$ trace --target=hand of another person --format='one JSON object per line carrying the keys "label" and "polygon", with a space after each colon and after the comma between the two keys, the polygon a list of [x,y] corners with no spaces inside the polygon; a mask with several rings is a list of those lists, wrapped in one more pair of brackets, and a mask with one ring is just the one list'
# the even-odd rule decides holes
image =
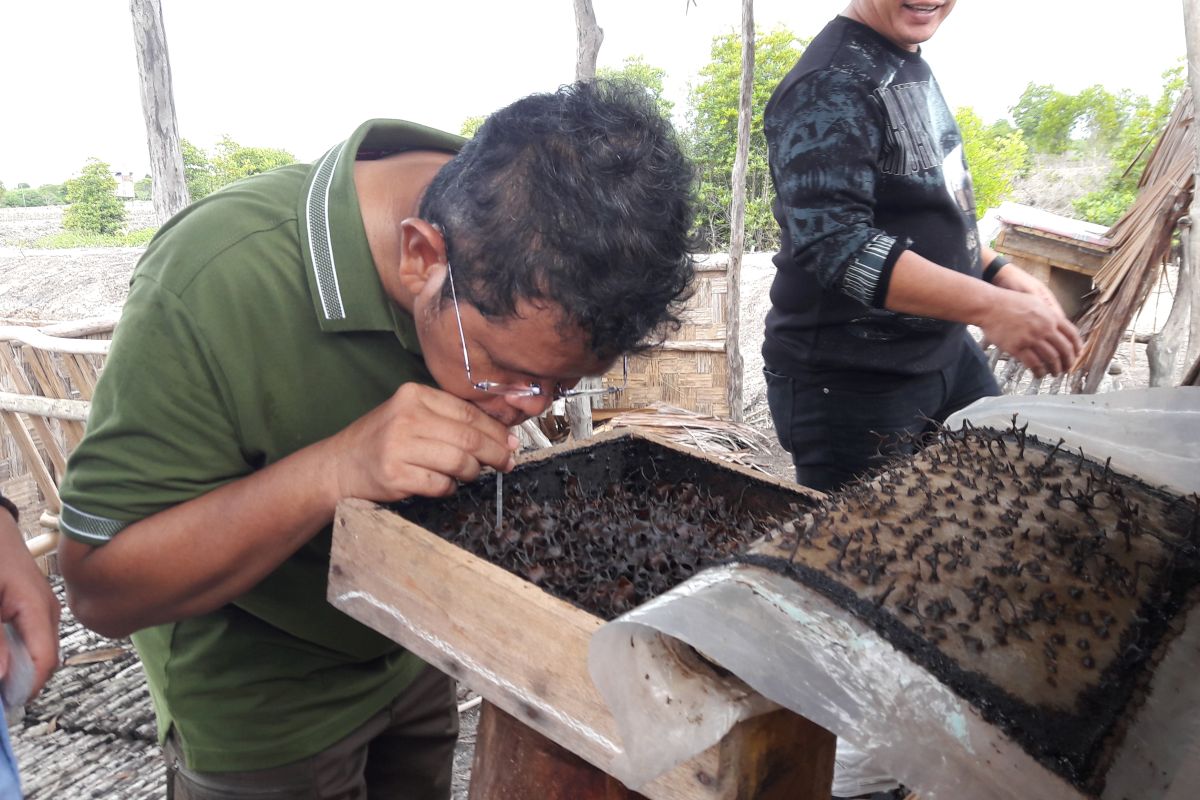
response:
{"label": "hand of another person", "polygon": [[385,503],[415,495],[435,497],[451,494],[459,481],[473,481],[485,465],[506,472],[515,466],[514,452],[520,444],[505,426],[470,403],[439,389],[415,383],[402,386],[392,397],[323,444],[333,450],[332,465],[340,497],[358,497]]}
{"label": "hand of another person", "polygon": [[[34,669],[32,695],[37,695],[58,664],[60,605],[52,590],[29,553],[18,528],[6,509],[0,508],[0,623],[8,623],[19,633],[32,659]],[[11,667],[9,648],[0,630],[0,678],[7,676]]]}
{"label": "hand of another person", "polygon": [[[1000,285],[999,301],[990,306],[986,315],[979,323],[986,341],[994,343],[1001,351],[1009,353],[1030,369],[1038,379],[1048,374],[1061,374],[1071,368],[1082,346],[1082,341],[1076,328],[1067,318],[1052,294],[1038,281],[1030,276],[1024,276],[1037,285],[1040,290],[1017,277],[1021,289],[1012,289]],[[1002,272],[1007,272],[1015,268],[1006,267]]]}

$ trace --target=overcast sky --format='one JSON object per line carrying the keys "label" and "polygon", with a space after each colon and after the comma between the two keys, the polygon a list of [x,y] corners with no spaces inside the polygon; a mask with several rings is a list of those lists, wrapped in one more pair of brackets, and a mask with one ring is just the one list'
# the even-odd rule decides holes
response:
{"label": "overcast sky", "polygon": [[[312,160],[368,117],[399,117],[457,132],[464,117],[486,113],[526,94],[553,88],[573,78],[575,45],[572,0],[341,0],[311,4],[273,0],[163,0],[181,135],[208,149],[225,133],[243,145],[287,148],[302,160]],[[0,0],[0,102],[0,180],[7,186],[62,182],[94,155],[120,171],[149,171],[128,0]],[[971,105],[986,122],[1004,117],[1030,80],[1073,92],[1095,83],[1157,97],[1162,73],[1185,55],[1181,0],[1041,0],[1015,3],[998,0],[961,0],[925,52],[952,107]],[[668,72],[668,92],[679,109],[708,56],[712,37],[739,27],[740,0],[699,0],[685,12],[686,0],[593,0],[605,36],[599,65],[618,66],[626,56],[639,55]],[[845,6],[845,0],[756,0],[758,29],[784,25],[801,37],[810,37]]]}

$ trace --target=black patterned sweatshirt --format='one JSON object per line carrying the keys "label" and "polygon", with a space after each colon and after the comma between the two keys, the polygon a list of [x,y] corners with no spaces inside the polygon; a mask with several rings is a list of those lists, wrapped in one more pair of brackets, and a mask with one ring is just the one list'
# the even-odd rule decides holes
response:
{"label": "black patterned sweatshirt", "polygon": [[940,369],[954,356],[965,327],[959,324],[891,312],[882,308],[893,266],[906,248],[944,267],[978,277],[981,270],[973,191],[957,126],[930,70],[918,52],[904,51],[861,23],[838,16],[816,36],[766,105],[764,124],[776,197],[773,212],[782,230],[762,355],[769,369],[792,375],[831,369],[913,375]]}

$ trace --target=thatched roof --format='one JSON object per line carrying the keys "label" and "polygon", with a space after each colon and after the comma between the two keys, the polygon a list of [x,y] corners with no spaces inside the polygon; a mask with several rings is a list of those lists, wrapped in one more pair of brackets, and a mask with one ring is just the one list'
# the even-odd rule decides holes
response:
{"label": "thatched roof", "polygon": [[1139,193],[1133,205],[1105,235],[1113,244],[1111,252],[1094,279],[1096,288],[1078,322],[1085,345],[1070,375],[1071,390],[1091,393],[1096,390],[1131,320],[1150,292],[1169,254],[1172,240],[1181,218],[1188,214],[1194,192],[1197,139],[1193,98],[1186,87],[1146,165],[1139,184]]}

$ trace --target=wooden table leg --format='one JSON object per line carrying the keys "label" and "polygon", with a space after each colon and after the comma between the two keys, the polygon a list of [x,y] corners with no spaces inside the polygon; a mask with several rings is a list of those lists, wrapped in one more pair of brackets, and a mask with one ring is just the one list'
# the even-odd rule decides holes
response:
{"label": "wooden table leg", "polygon": [[742,722],[735,726],[719,744],[720,786],[719,797],[735,800],[829,800],[831,795],[837,736],[792,711],[781,709]]}
{"label": "wooden table leg", "polygon": [[469,800],[627,800],[636,800],[644,797],[629,790],[617,780],[543,736],[485,700],[482,704],[471,776]]}
{"label": "wooden table leg", "polygon": [[[743,722],[734,727],[719,744],[719,775],[697,774],[695,779],[702,785],[715,787],[714,796],[731,800],[830,800],[837,737],[825,729],[789,711],[779,710]],[[644,800],[644,796],[630,790],[615,779],[545,737],[485,700],[477,730],[469,800]]]}

